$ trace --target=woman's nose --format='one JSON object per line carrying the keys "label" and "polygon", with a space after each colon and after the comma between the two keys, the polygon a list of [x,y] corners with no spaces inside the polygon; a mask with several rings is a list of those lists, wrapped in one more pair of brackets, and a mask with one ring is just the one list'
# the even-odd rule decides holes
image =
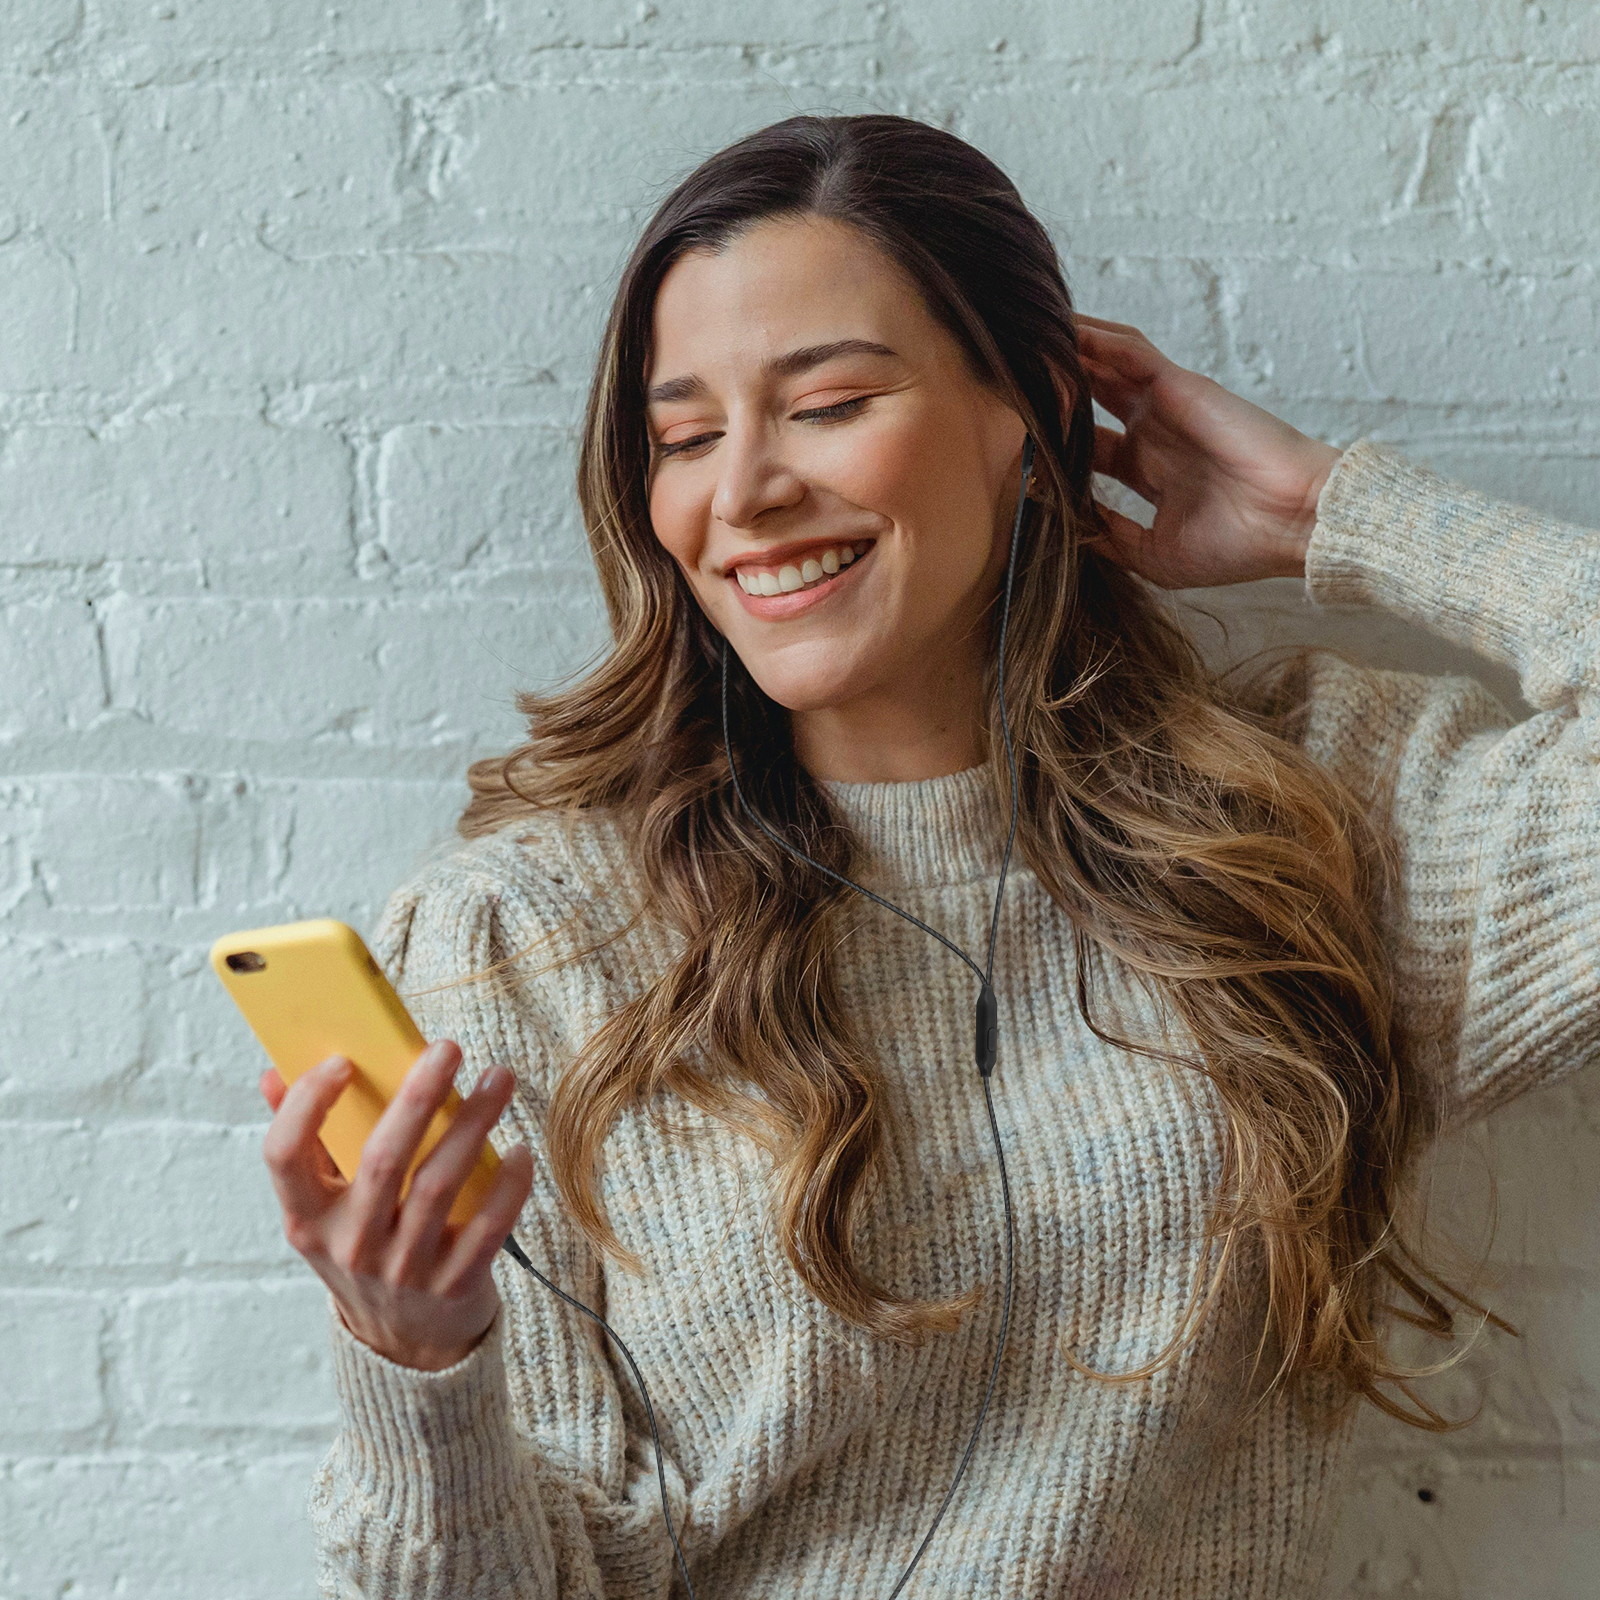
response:
{"label": "woman's nose", "polygon": [[719,475],[712,506],[714,515],[728,526],[751,528],[768,510],[796,505],[805,493],[804,482],[783,459],[774,439],[764,429],[729,430],[724,436],[719,456]]}

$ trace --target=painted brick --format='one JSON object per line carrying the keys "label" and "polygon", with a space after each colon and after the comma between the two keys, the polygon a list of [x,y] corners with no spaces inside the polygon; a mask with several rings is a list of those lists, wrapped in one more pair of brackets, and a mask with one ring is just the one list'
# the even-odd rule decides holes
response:
{"label": "painted brick", "polygon": [[0,1103],[10,1108],[20,1103],[55,1115],[92,1109],[98,1099],[135,1077],[144,1063],[147,1049],[145,1011],[152,985],[147,956],[128,940],[90,944],[56,939],[0,944],[0,992],[7,996],[5,1029],[0,1034]]}
{"label": "painted brick", "polygon": [[356,399],[405,386],[408,406],[429,406],[464,377],[481,386],[549,381],[552,370],[577,390],[588,381],[588,348],[603,322],[603,308],[594,306],[595,286],[612,266],[615,249],[583,251],[579,246],[532,261],[523,250],[456,254],[443,250],[287,255],[237,241],[173,254],[109,247],[82,265],[78,344],[52,368],[57,380],[120,393],[135,387],[181,383],[204,395],[221,379],[253,393],[253,387],[346,385]]}
{"label": "painted brick", "polygon": [[1600,305],[1593,266],[1575,267],[1556,277],[1505,275],[1463,267],[1439,267],[1431,271],[1370,271],[1358,277],[1314,263],[1265,262],[1239,266],[1224,278],[1224,306],[1233,324],[1239,383],[1256,382],[1273,394],[1341,396],[1471,404],[1489,396],[1538,404],[1591,400],[1600,394]]}
{"label": "painted brick", "polygon": [[[265,1061],[244,1023],[212,975],[206,957],[209,940],[197,947],[152,945],[121,938],[16,940],[0,946],[0,994],[6,995],[6,1029],[0,1036],[0,1115],[57,1119],[90,1116],[174,1117],[250,1123],[266,1112],[256,1086]],[[216,932],[261,923],[260,907],[231,909],[213,917]]]}
{"label": "painted brick", "polygon": [[1132,95],[1075,84],[1059,93],[1043,73],[1026,73],[1002,88],[962,96],[949,104],[956,130],[994,158],[1072,250],[1085,254],[1272,251],[1292,237],[1298,247],[1423,246],[1440,231],[1438,218],[1403,205],[1425,126],[1412,112],[1355,94],[1253,94],[1226,83],[1160,88]]}
{"label": "painted brick", "polygon": [[1166,355],[1186,366],[1208,372],[1218,370],[1224,358],[1224,332],[1215,311],[1216,280],[1207,263],[1183,258],[1129,256],[1108,258],[1082,257],[1065,252],[1061,263],[1078,312],[1106,320],[1128,323],[1140,328]]}
{"label": "painted brick", "polygon": [[377,472],[379,539],[390,562],[402,572],[414,570],[424,581],[447,575],[545,567],[555,562],[581,570],[591,568],[588,548],[576,511],[574,488],[576,444],[554,430],[511,427],[460,429],[423,425],[393,429],[382,439]]}
{"label": "painted brick", "polygon": [[[119,1088],[114,1107],[123,1113],[153,1119],[165,1116],[245,1124],[271,1116],[257,1084],[269,1061],[213,974],[208,961],[209,937],[200,946],[150,952],[145,1028],[148,1040],[143,1067],[135,1079]],[[256,906],[235,908],[213,917],[207,933],[215,935],[280,919]]]}
{"label": "painted brick", "polygon": [[285,920],[311,916],[334,915],[364,931],[370,929],[389,890],[407,878],[431,849],[457,842],[453,824],[470,796],[464,779],[447,783],[383,783],[365,780],[300,781],[293,785],[268,786],[264,798],[286,820],[281,867],[272,880],[272,915]]}
{"label": "painted brick", "polygon": [[0,1289],[0,1391],[8,1397],[0,1412],[0,1451],[34,1435],[78,1432],[95,1428],[105,1414],[100,1362],[100,1340],[106,1316],[105,1301],[92,1295],[43,1290]]}
{"label": "painted brick", "polygon": [[[583,232],[664,196],[667,187],[728,141],[796,111],[791,91],[759,74],[748,81],[721,84],[713,95],[693,84],[593,81],[475,86],[432,112],[432,132],[444,154],[434,183],[433,209],[414,218],[420,238],[508,246],[550,230],[575,228]],[[630,237],[622,232],[607,241],[601,277],[613,279]]]}
{"label": "painted brick", "polygon": [[[28,733],[83,729],[93,722],[103,706],[102,680],[94,619],[88,607],[80,602],[33,601],[0,608],[0,680],[7,688],[0,702],[0,744]],[[0,480],[4,472],[4,457],[0,457]]]}
{"label": "painted brick", "polygon": [[847,0],[829,0],[793,10],[777,10],[759,0],[651,0],[647,5],[627,0],[502,0],[495,6],[495,44],[502,54],[582,45],[625,46],[641,51],[661,52],[705,45],[772,45],[787,51],[816,46],[870,45],[883,36],[886,6],[880,3],[854,4]]}
{"label": "painted brick", "polygon": [[1480,1439],[1513,1449],[1535,1443],[1559,1450],[1574,1446],[1591,1452],[1600,1435],[1600,1388],[1595,1375],[1600,1372],[1600,1295],[1576,1286],[1546,1288],[1520,1297],[1520,1318],[1509,1318],[1520,1331],[1520,1339],[1493,1338],[1493,1365],[1487,1381],[1487,1401]]}
{"label": "painted brick", "polygon": [[1012,7],[999,13],[976,7],[897,4],[891,12],[896,31],[903,37],[909,59],[945,56],[957,72],[970,72],[987,57],[1030,60],[1040,57],[1065,60],[1116,61],[1162,64],[1179,58],[1198,42],[1202,6],[1195,0],[1139,0],[1114,8],[1089,0],[1061,0],[1052,6]]}
{"label": "painted brick", "polygon": [[[301,912],[272,902],[227,907],[211,913],[205,938],[195,946],[139,943],[129,940],[20,941],[0,948],[0,993],[6,993],[8,1030],[0,1042],[0,1114],[12,1117],[162,1120],[169,1118],[248,1124],[269,1115],[256,1084],[268,1061],[212,973],[207,958],[211,935],[293,917]],[[347,906],[308,898],[305,914],[345,913],[365,932],[372,922]],[[381,900],[388,884],[372,891],[372,900]]]}
{"label": "painted brick", "polygon": [[64,376],[75,336],[76,312],[75,284],[71,264],[61,252],[15,231],[20,226],[14,212],[0,215],[0,322],[12,335],[0,341],[0,392],[46,388]]}
{"label": "painted brick", "polygon": [[138,1437],[177,1439],[187,1429],[281,1432],[307,1429],[330,1433],[337,1419],[329,1349],[327,1295],[308,1266],[295,1280],[191,1285],[134,1292],[120,1310],[119,1385],[126,1398],[127,1422]]}
{"label": "painted brick", "polygon": [[52,50],[72,40],[79,31],[82,12],[81,0],[0,0],[0,62],[25,68],[34,67]]}
{"label": "painted brick", "polygon": [[110,1600],[112,1596],[159,1596],[171,1600],[312,1600],[317,1593],[305,1499],[311,1476],[324,1451],[303,1449],[255,1457],[232,1452],[119,1452],[103,1456],[31,1457],[0,1463],[0,1592],[25,1600],[54,1595]]}
{"label": "painted brick", "polygon": [[201,0],[168,0],[154,8],[145,0],[99,0],[97,45],[115,62],[119,75],[145,78],[201,60],[305,55],[323,61],[397,52],[442,52],[460,49],[484,21],[484,0],[397,0],[382,6],[329,7],[324,0],[233,0],[224,7]]}
{"label": "painted brick", "polygon": [[26,900],[30,888],[29,877],[30,860],[21,828],[12,823],[0,824],[0,914],[9,915]]}
{"label": "painted brick", "polygon": [[1441,1215],[1449,1215],[1450,1205],[1475,1228],[1498,1212],[1491,1262],[1522,1273],[1529,1269],[1549,1277],[1593,1270],[1594,1242],[1600,1223],[1600,1191],[1584,1177],[1600,1158],[1600,1132],[1573,1122],[1556,1093],[1528,1094],[1504,1109],[1480,1130],[1464,1136],[1460,1144],[1479,1152],[1447,1172],[1453,1201],[1440,1197]]}
{"label": "painted brick", "polygon": [[1432,65],[1443,58],[1575,63],[1600,57],[1600,18],[1583,4],[1530,4],[1523,0],[1459,0],[1453,4],[1396,3],[1392,0],[1318,0],[1287,6],[1276,0],[1234,0],[1230,22],[1222,29],[1223,41],[1247,55],[1274,57],[1286,52],[1315,52],[1334,57],[1392,56],[1416,57]]}
{"label": "painted brick", "polygon": [[1580,1600],[1593,1591],[1593,1573],[1600,1568],[1600,1471],[1592,1461],[1457,1461],[1441,1451],[1357,1471],[1342,1512],[1324,1593],[1340,1600],[1409,1600],[1413,1597],[1473,1596],[1488,1600],[1536,1594]]}
{"label": "painted brick", "polygon": [[[339,914],[360,924],[375,916],[383,894],[411,869],[424,852],[450,834],[467,794],[464,779],[450,782],[339,780],[269,783],[176,774],[126,778],[85,775],[0,782],[0,839],[10,833],[32,869],[29,892],[39,907],[61,913],[204,909],[228,923],[286,920],[301,914]],[[507,730],[507,743],[518,730],[514,719]]]}
{"label": "painted brick", "polygon": [[[175,730],[222,732],[238,725],[241,692],[248,695],[250,737],[305,746],[343,742],[411,746],[471,740],[500,746],[520,731],[510,707],[513,690],[563,675],[596,643],[599,618],[592,577],[580,588],[576,579],[551,580],[536,610],[531,600],[430,598],[407,603],[318,600],[221,604],[204,600],[128,604],[107,612],[106,633],[114,702]],[[287,660],[299,664],[292,675],[281,670]]]}
{"label": "painted brick", "polygon": [[1425,434],[1407,443],[1407,453],[1454,480],[1511,503],[1532,507],[1586,528],[1600,519],[1600,455],[1579,447],[1569,450],[1557,448],[1535,449],[1511,440],[1442,438]]}
{"label": "painted brick", "polygon": [[317,249],[347,248],[371,239],[398,216],[399,110],[393,97],[376,84],[319,80],[291,88],[273,79],[259,86],[184,84],[132,100],[115,167],[116,227],[142,247],[205,246],[227,239],[256,240],[270,248],[283,238]]}
{"label": "painted brick", "polygon": [[1450,1420],[1473,1420],[1469,1429],[1444,1446],[1481,1457],[1492,1452],[1533,1458],[1568,1450],[1591,1454],[1600,1426],[1600,1395],[1592,1376],[1599,1358],[1596,1293],[1576,1285],[1541,1286],[1528,1276],[1493,1267],[1475,1272],[1476,1250],[1455,1257],[1436,1250],[1435,1261],[1450,1266],[1445,1276],[1514,1325],[1517,1337],[1489,1325],[1478,1331],[1472,1312],[1458,1313],[1457,1338],[1451,1345],[1403,1328],[1391,1347],[1398,1359],[1423,1369],[1460,1358],[1453,1367],[1418,1381],[1418,1393]]}
{"label": "painted brick", "polygon": [[[1301,580],[1284,578],[1243,585],[1173,591],[1173,601],[1186,628],[1208,661],[1219,668],[1265,649],[1301,644],[1347,649],[1352,631],[1351,617],[1337,610],[1311,606]],[[1363,617],[1360,624],[1361,660],[1386,670],[1465,674],[1477,678],[1509,708],[1522,704],[1515,673],[1387,614]]]}
{"label": "painted brick", "polygon": [[33,860],[34,893],[49,907],[116,911],[134,907],[171,907],[197,904],[199,894],[200,800],[203,788],[196,780],[179,775],[155,777],[84,777],[0,783],[0,799],[5,819],[0,828],[14,829]]}
{"label": "painted brick", "polygon": [[81,1122],[0,1122],[0,1158],[8,1179],[0,1197],[0,1270],[150,1268],[194,1270],[211,1266],[279,1266],[298,1260],[282,1238],[281,1213],[260,1155],[260,1141],[271,1115],[263,1102],[260,1125],[235,1127],[165,1121],[90,1127]]}
{"label": "painted brick", "polygon": [[[1593,263],[1600,251],[1600,139],[1592,106],[1580,104],[1562,107],[1497,100],[1480,121],[1474,148],[1485,224],[1501,259],[1514,263],[1549,257]],[[1600,57],[1600,12],[1591,12],[1595,54]],[[1560,204],[1551,204],[1552,195],[1560,195]]]}
{"label": "painted brick", "polygon": [[256,577],[275,583],[324,579],[349,563],[353,547],[349,527],[353,489],[351,453],[343,440],[327,430],[276,427],[252,418],[153,419],[136,425],[100,430],[71,426],[17,428],[0,449],[0,500],[7,508],[7,559],[95,564],[109,560],[186,567],[198,582]]}
{"label": "painted brick", "polygon": [[[86,225],[93,226],[103,216],[107,168],[103,106],[89,85],[71,80],[30,79],[7,81],[0,105],[0,221],[0,239],[12,229],[77,232]],[[10,0],[7,12],[28,10],[30,17],[44,21],[44,34],[52,33],[62,23],[53,0]],[[19,36],[0,28],[0,50]],[[29,38],[24,24],[19,39]]]}

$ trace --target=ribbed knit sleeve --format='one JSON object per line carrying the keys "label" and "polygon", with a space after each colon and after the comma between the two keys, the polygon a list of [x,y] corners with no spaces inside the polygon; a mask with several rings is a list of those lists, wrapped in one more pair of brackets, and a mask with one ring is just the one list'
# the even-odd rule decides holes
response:
{"label": "ribbed knit sleeve", "polygon": [[[449,1370],[422,1373],[387,1360],[351,1335],[328,1297],[340,1428],[310,1492],[321,1593],[339,1600],[439,1600],[512,1595],[558,1600],[626,1594],[643,1600],[667,1594],[672,1554],[662,1520],[649,1434],[638,1437],[597,1331],[503,1254],[493,1267],[503,1304],[480,1344]],[[561,1214],[543,1156],[542,1115],[563,1042],[536,1000],[493,969],[502,957],[550,935],[552,917],[529,887],[474,870],[460,861],[437,863],[392,897],[369,943],[428,1038],[453,1037],[464,1052],[457,1087],[464,1095],[491,1062],[509,1064],[518,1078],[512,1103],[490,1138],[500,1151],[521,1139],[535,1152],[536,1183],[515,1231],[532,1261],[567,1291],[604,1312],[602,1275],[586,1244]],[[666,1470],[676,1518],[683,1517],[683,1478],[669,1461]]]}
{"label": "ribbed knit sleeve", "polygon": [[1358,670],[1326,657],[1314,669],[1306,747],[1325,764],[1382,799],[1400,849],[1401,876],[1383,915],[1397,963],[1401,1028],[1436,1086],[1438,1114],[1446,1124],[1486,1113],[1527,1089],[1552,1082],[1600,1057],[1600,534],[1481,496],[1365,439],[1344,454],[1323,489],[1307,555],[1305,583],[1314,605],[1378,606],[1514,669],[1534,714],[1518,722],[1472,678]]}

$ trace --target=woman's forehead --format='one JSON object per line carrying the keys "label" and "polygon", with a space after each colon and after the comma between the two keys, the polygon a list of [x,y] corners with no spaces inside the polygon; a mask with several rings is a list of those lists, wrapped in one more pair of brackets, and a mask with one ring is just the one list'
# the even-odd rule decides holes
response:
{"label": "woman's forehead", "polygon": [[741,232],[716,251],[695,250],[679,258],[664,277],[654,305],[650,385],[710,365],[760,365],[793,350],[851,339],[884,346],[909,359],[943,332],[928,315],[908,274],[860,231],[828,219],[785,217],[761,222]]}

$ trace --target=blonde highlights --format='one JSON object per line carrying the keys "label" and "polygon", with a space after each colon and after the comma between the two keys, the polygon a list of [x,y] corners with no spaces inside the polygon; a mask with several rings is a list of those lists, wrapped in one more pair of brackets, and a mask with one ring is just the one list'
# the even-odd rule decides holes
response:
{"label": "blonde highlights", "polygon": [[[1208,1079],[1225,1123],[1224,1172],[1206,1230],[1221,1259],[1199,1282],[1170,1345],[1137,1372],[1090,1376],[1129,1383],[1172,1361],[1195,1333],[1246,1233],[1260,1237],[1269,1287],[1267,1322],[1283,1352],[1272,1382],[1302,1371],[1337,1374],[1349,1392],[1425,1429],[1450,1427],[1385,1353],[1380,1325],[1388,1314],[1447,1336],[1451,1291],[1400,1237],[1404,1192],[1435,1113],[1397,1035],[1391,965],[1377,919],[1395,864],[1380,794],[1357,795],[1299,747],[1308,655],[1218,676],[1147,588],[1096,551],[1092,408],[1076,345],[1070,299],[1050,240],[993,163],[953,136],[904,118],[789,118],[707,160],[661,204],[623,272],[590,394],[577,485],[612,632],[610,654],[570,688],[518,697],[530,738],[506,756],[474,764],[462,833],[480,835],[533,810],[608,810],[626,819],[645,894],[634,915],[660,918],[679,938],[669,970],[607,1019],[560,1076],[545,1128],[552,1174],[571,1216],[597,1249],[630,1266],[598,1198],[600,1149],[622,1111],[672,1094],[747,1132],[772,1156],[771,1213],[784,1254],[810,1292],[843,1318],[888,1339],[912,1342],[954,1325],[973,1300],[911,1301],[866,1273],[855,1248],[885,1140],[885,1084],[844,1017],[833,971],[845,890],[796,862],[741,814],[722,749],[716,635],[649,525],[644,395],[654,294],[671,263],[689,249],[713,249],[760,217],[809,212],[856,226],[907,271],[979,376],[1020,413],[1038,447],[1010,622],[1006,697],[1018,767],[1018,852],[1073,925],[1079,1011],[1100,1038]],[[826,794],[796,761],[784,718],[739,670],[730,681],[730,716],[741,775],[761,815],[835,872],[851,874],[855,845]],[[1094,950],[1120,960],[1183,1024],[1192,1052],[1114,1034],[1095,1012]],[[997,793],[1010,793],[991,671],[988,741]]]}

